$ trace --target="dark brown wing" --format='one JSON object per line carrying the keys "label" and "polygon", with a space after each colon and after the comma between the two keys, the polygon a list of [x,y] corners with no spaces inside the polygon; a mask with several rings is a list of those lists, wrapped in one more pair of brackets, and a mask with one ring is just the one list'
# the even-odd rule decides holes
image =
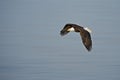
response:
{"label": "dark brown wing", "polygon": [[80,31],[80,32],[82,40],[82,41],[84,45],[88,51],[91,51],[92,47],[92,43],[91,36],[89,32],[83,29]]}
{"label": "dark brown wing", "polygon": [[92,47],[92,42],[91,37],[89,32],[87,31],[82,27],[78,25],[74,24],[66,24],[62,30],[61,29],[60,33],[62,36],[67,34],[68,33],[70,32],[66,30],[70,29],[68,28],[74,27],[75,31],[76,32],[80,32],[80,33],[82,40],[82,41],[84,45],[88,51],[91,51]]}
{"label": "dark brown wing", "polygon": [[66,24],[62,30],[61,29],[60,33],[62,36],[67,34],[68,33],[70,32],[68,31],[67,30],[72,27],[75,29],[75,32],[80,32],[80,28],[84,28],[76,24],[74,24],[68,23],[70,24]]}
{"label": "dark brown wing", "polygon": [[68,33],[70,32],[68,31],[67,30],[72,27],[72,25],[70,25],[66,24],[62,30],[60,32],[61,36],[63,36],[67,34]]}

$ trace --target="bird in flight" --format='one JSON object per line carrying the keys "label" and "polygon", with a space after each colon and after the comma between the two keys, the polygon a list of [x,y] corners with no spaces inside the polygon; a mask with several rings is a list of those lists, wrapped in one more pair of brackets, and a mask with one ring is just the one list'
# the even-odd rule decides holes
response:
{"label": "bird in flight", "polygon": [[76,24],[66,24],[62,30],[60,31],[60,35],[63,36],[72,31],[80,33],[82,41],[84,45],[88,51],[91,51],[92,47],[92,42],[90,32],[91,34],[91,30],[87,28],[80,26]]}

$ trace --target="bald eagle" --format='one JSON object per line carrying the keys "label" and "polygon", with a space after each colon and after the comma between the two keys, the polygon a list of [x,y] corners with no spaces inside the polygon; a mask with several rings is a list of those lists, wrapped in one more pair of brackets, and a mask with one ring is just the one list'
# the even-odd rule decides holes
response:
{"label": "bald eagle", "polygon": [[80,33],[82,41],[84,45],[88,51],[91,51],[92,47],[92,42],[90,32],[91,34],[91,30],[87,28],[85,28],[76,24],[66,24],[62,30],[60,31],[60,35],[63,36],[72,31]]}

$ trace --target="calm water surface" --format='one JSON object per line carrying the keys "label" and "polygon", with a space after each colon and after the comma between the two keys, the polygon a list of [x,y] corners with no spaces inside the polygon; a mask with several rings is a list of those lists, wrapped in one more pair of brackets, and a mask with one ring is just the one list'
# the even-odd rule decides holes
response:
{"label": "calm water surface", "polygon": [[[119,9],[120,7],[118,3],[120,3],[118,0],[109,1],[109,0],[103,1],[105,0],[97,0],[99,1],[93,0],[72,0],[69,2],[62,0],[58,1],[54,0],[49,1],[39,0],[41,1],[35,0],[23,0],[15,1],[13,0],[9,1],[0,1],[1,10],[0,15],[1,19],[0,20],[0,80],[120,80],[120,34],[120,25],[119,21],[120,11]],[[92,35],[93,44],[93,48],[91,52],[87,52],[81,41],[79,34],[73,32],[63,37],[59,36],[59,32],[65,24],[70,22],[77,23],[85,26],[89,26],[93,30]]]}

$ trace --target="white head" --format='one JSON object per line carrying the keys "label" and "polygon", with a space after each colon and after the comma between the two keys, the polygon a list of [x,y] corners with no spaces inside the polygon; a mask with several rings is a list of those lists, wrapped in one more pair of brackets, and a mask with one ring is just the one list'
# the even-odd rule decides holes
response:
{"label": "white head", "polygon": [[90,33],[92,33],[92,30],[88,29],[90,28],[85,27],[84,29]]}
{"label": "white head", "polygon": [[68,31],[74,31],[76,30],[72,27],[67,30]]}

